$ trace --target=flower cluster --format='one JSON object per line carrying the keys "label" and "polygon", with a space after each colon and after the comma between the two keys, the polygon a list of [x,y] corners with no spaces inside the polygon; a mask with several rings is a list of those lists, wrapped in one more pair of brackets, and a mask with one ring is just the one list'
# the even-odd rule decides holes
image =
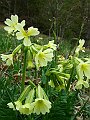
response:
{"label": "flower cluster", "polygon": [[35,36],[39,34],[39,33],[38,29],[33,27],[29,27],[27,31],[26,32],[21,24],[18,24],[17,27],[18,32],[16,34],[18,40],[24,39],[23,42],[24,45],[26,46],[30,46],[31,45],[30,36]]}
{"label": "flower cluster", "polygon": [[18,16],[16,15],[11,15],[11,19],[6,19],[5,23],[7,26],[3,28],[9,33],[16,32],[17,30],[17,25],[20,24],[21,24],[23,28],[25,25],[25,20],[24,20],[20,23],[18,23]]}
{"label": "flower cluster", "polygon": [[54,58],[53,51],[56,50],[56,44],[54,44],[54,40],[50,41],[49,42],[47,45],[42,45],[44,46],[38,45],[36,44],[31,42],[30,38],[31,36],[35,36],[39,34],[40,32],[39,33],[38,28],[34,28],[33,26],[28,28],[28,30],[25,30],[24,28],[25,24],[25,20],[24,20],[20,23],[18,23],[18,16],[16,15],[11,15],[11,19],[6,19],[5,24],[8,25],[4,28],[7,32],[8,30],[8,33],[12,33],[14,32],[16,36],[17,40],[23,40],[23,44],[21,44],[15,48],[15,50],[9,55],[7,55],[1,54],[1,57],[3,61],[6,61],[6,63],[9,67],[12,63],[13,66],[13,58],[16,53],[21,50],[22,46],[25,45],[23,46],[28,48],[27,57],[27,68],[32,68],[36,66],[37,69],[39,69],[39,67],[47,66],[48,62],[52,61],[53,56]]}
{"label": "flower cluster", "polygon": [[[49,101],[47,96],[44,91],[39,84],[38,87],[36,89],[36,94],[35,96],[35,91],[34,87],[33,89],[30,89],[30,86],[26,87],[26,88],[21,95],[17,101],[13,103],[12,102],[7,104],[9,107],[10,108],[12,108],[14,110],[18,110],[21,114],[25,114],[28,115],[32,113],[36,113],[38,116],[40,113],[45,114],[50,112],[51,104],[51,102]],[[36,95],[36,99],[34,101],[34,99]],[[25,101],[23,105],[22,102],[24,101]]]}
{"label": "flower cluster", "polygon": [[23,42],[24,45],[26,46],[30,46],[31,45],[30,36],[35,36],[39,34],[38,28],[34,28],[33,26],[28,28],[28,30],[24,30],[24,28],[23,28],[25,25],[25,20],[24,20],[20,23],[18,23],[18,16],[16,15],[11,15],[11,19],[6,19],[5,23],[7,26],[3,28],[7,31],[9,32],[7,33],[10,33],[15,32],[16,34],[17,39],[20,40],[24,39]]}
{"label": "flower cluster", "polygon": [[[84,49],[83,44],[84,46],[85,41],[80,39],[79,42],[79,44],[75,51],[75,55],[73,56],[70,55],[66,60],[65,57],[59,55],[58,58],[58,66],[54,67],[56,68],[51,68],[47,71],[46,75],[50,78],[48,83],[50,86],[59,90],[64,89],[69,89],[69,91],[73,84],[76,84],[74,86],[74,89],[82,89],[83,87],[87,88],[89,87],[90,73],[90,58],[79,58],[79,53],[80,51],[85,52]],[[72,75],[72,80],[69,88],[68,87],[69,85],[68,85],[71,78]],[[75,83],[72,82],[73,81],[74,81],[76,78],[77,82],[75,81]]]}

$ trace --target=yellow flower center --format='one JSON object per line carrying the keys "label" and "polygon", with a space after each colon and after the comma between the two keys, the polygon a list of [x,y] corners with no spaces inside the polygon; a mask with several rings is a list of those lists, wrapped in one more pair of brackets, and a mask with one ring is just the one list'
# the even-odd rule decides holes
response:
{"label": "yellow flower center", "polygon": [[88,65],[86,64],[82,64],[81,67],[81,68],[84,72],[86,70]]}
{"label": "yellow flower center", "polygon": [[22,31],[23,34],[26,38],[28,36],[26,31]]}
{"label": "yellow flower center", "polygon": [[42,51],[39,55],[40,58],[44,58],[45,56],[45,55]]}

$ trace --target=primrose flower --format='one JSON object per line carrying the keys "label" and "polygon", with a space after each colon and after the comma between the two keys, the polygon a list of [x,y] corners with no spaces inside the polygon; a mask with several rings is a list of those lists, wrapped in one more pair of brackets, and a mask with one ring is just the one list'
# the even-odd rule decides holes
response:
{"label": "primrose flower", "polygon": [[54,50],[56,50],[56,46],[58,45],[54,44],[54,40],[50,41],[49,42],[46,46],[45,44],[45,46]]}
{"label": "primrose flower", "polygon": [[36,66],[38,69],[41,65],[41,67],[46,66],[47,66],[47,62],[52,61],[53,54],[53,50],[51,49],[49,49],[42,51],[42,49],[36,54],[35,58]]}
{"label": "primrose flower", "polygon": [[23,27],[21,26],[23,25],[18,24],[17,28],[19,32],[16,33],[16,35],[18,40],[24,39],[23,44],[26,46],[30,46],[31,44],[30,38],[28,37],[32,36],[35,36],[39,34],[38,28],[31,27],[30,26],[26,32]]}
{"label": "primrose flower", "polygon": [[77,72],[78,74],[80,79],[82,79],[84,75],[89,79],[90,79],[90,64],[86,62],[81,61],[77,67]]}
{"label": "primrose flower", "polygon": [[22,105],[19,110],[20,113],[23,114],[29,115],[30,114],[34,111],[33,110],[34,107],[32,103],[30,104],[31,103],[27,103],[23,105]]}
{"label": "primrose flower", "polygon": [[[5,23],[7,26],[3,28],[8,32],[9,33],[10,33],[14,31],[15,33],[17,30],[18,18],[18,16],[16,15],[11,15],[11,19],[6,19]],[[18,24],[21,24],[24,28],[25,24],[25,20],[24,20],[20,23]]]}
{"label": "primrose flower", "polygon": [[81,40],[80,38],[79,42],[79,46],[76,48],[75,53],[79,53],[79,51],[86,52],[84,51],[85,47],[83,47],[83,46],[85,42],[85,40],[83,39]]}
{"label": "primrose flower", "polygon": [[[19,110],[22,105],[23,104],[19,101],[15,101],[17,102],[14,102],[16,106],[16,110]],[[15,108],[12,102],[11,102],[7,104],[9,107],[9,108],[13,108],[11,109],[15,110]]]}
{"label": "primrose flower", "polygon": [[88,81],[80,80],[78,80],[78,81],[75,88],[78,89],[82,89],[82,87],[83,85],[86,89],[87,87],[88,89],[89,85]]}
{"label": "primrose flower", "polygon": [[13,54],[6,55],[2,54],[1,53],[1,57],[3,61],[6,61],[6,63],[9,67],[12,63],[13,65]]}
{"label": "primrose flower", "polygon": [[39,98],[35,99],[35,102],[33,102],[34,108],[33,114],[34,113],[36,113],[38,116],[40,113],[45,114],[47,113],[45,112],[49,113],[50,111],[49,110],[51,107],[51,102],[49,100],[41,99],[43,98]]}

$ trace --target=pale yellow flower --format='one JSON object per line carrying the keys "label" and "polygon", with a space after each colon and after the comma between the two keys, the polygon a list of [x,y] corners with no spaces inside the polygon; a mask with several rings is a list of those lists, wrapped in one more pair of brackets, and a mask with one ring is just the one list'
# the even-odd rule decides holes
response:
{"label": "pale yellow flower", "polygon": [[58,45],[54,44],[54,40],[51,41],[48,41],[50,42],[46,45],[45,46],[50,48],[54,50],[56,50],[56,46]]}
{"label": "pale yellow flower", "polygon": [[23,26],[19,24],[18,23],[17,28],[19,32],[16,33],[17,39],[19,40],[24,39],[23,44],[26,46],[30,46],[31,45],[30,36],[35,36],[39,34],[38,28],[31,27],[30,26],[26,32],[23,27],[21,27]]}
{"label": "pale yellow flower", "polygon": [[79,42],[79,46],[76,48],[75,53],[78,54],[80,52],[78,51],[86,52],[84,51],[85,47],[83,47],[85,42],[85,40],[83,39],[81,40],[80,38]]}
{"label": "pale yellow flower", "polygon": [[[18,101],[14,102],[14,103],[16,107],[16,110],[19,110],[22,105],[23,104],[19,101]],[[7,104],[9,107],[9,108],[13,108],[11,109],[15,110],[15,108],[12,102],[11,102]]]}
{"label": "pale yellow flower", "polygon": [[[12,33],[13,31],[16,32],[17,31],[18,17],[17,15],[11,15],[11,19],[6,19],[5,24],[8,25],[3,28],[9,33]],[[20,23],[18,23],[22,25],[23,28],[25,25],[25,20],[24,20]]]}
{"label": "pale yellow flower", "polygon": [[78,89],[82,89],[83,85],[86,89],[87,88],[89,87],[89,85],[88,81],[80,80],[78,80],[78,81],[75,88]]}
{"label": "pale yellow flower", "polygon": [[47,63],[50,61],[52,61],[53,55],[53,50],[51,49],[49,49],[42,51],[42,49],[36,54],[35,59],[35,61],[37,69],[40,67],[47,66]]}
{"label": "pale yellow flower", "polygon": [[35,99],[35,102],[33,102],[34,107],[34,111],[32,111],[38,115],[41,113],[44,114],[46,114],[46,112],[49,113],[50,111],[51,106],[51,102],[49,100],[41,99],[43,98],[39,98]]}
{"label": "pale yellow flower", "polygon": [[13,54],[6,55],[2,54],[1,53],[1,57],[3,61],[6,61],[6,63],[9,67],[12,63],[13,65]]}
{"label": "pale yellow flower", "polygon": [[77,67],[77,72],[79,76],[80,79],[82,79],[84,75],[89,79],[90,79],[90,64],[86,62],[82,62],[84,61],[80,62],[78,66]]}
{"label": "pale yellow flower", "polygon": [[23,114],[29,115],[29,114],[33,113],[33,109],[34,107],[32,103],[30,104],[31,103],[27,103],[23,105],[22,105],[19,110],[20,113]]}

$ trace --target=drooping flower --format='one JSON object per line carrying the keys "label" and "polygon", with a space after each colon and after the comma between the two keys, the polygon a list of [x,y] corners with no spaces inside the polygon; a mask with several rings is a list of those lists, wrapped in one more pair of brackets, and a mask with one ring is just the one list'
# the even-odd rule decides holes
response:
{"label": "drooping flower", "polygon": [[22,106],[22,101],[25,100],[26,97],[29,92],[31,87],[30,86],[29,84],[24,90],[16,102],[13,103],[11,102],[6,105],[10,106],[8,107],[11,108],[14,110],[19,110]]}
{"label": "drooping flower", "polygon": [[[16,32],[17,31],[18,17],[17,15],[11,15],[11,19],[6,19],[5,24],[8,25],[3,28],[9,33],[12,33],[13,31]],[[18,23],[22,25],[23,28],[25,25],[25,20],[24,20],[20,23]]]}
{"label": "drooping flower", "polygon": [[89,80],[90,78],[90,64],[87,62],[85,62],[81,61],[77,67],[77,72],[78,74],[80,79],[83,79],[84,74]]}
{"label": "drooping flower", "polygon": [[36,101],[30,104],[33,106],[33,113],[36,113],[38,116],[40,113],[45,114],[47,112],[48,114],[51,107],[51,103],[48,99],[48,97],[43,89],[39,84],[36,90],[36,97],[38,97],[34,100]]}
{"label": "drooping flower", "polygon": [[41,98],[36,98],[34,103],[33,101],[34,108],[34,111],[32,111],[38,115],[41,113],[44,114],[46,114],[46,112],[49,113],[50,111],[51,106],[51,102],[48,100],[46,100]]}
{"label": "drooping flower", "polygon": [[12,63],[13,65],[13,54],[6,55],[2,54],[1,53],[1,57],[3,61],[6,61],[6,63],[9,67]]}
{"label": "drooping flower", "polygon": [[47,49],[43,51],[42,52],[42,48],[36,55],[35,57],[35,61],[37,69],[40,67],[47,66],[47,63],[50,61],[52,61],[53,55],[53,50],[51,49]]}
{"label": "drooping flower", "polygon": [[[25,104],[20,107],[19,111],[21,114],[25,114],[28,115],[32,113],[33,111],[33,107],[34,107],[32,103],[33,101],[35,90],[33,88],[28,94],[25,101]],[[25,92],[25,94],[26,94],[26,93]]]}
{"label": "drooping flower", "polygon": [[86,52],[84,51],[85,47],[83,47],[83,46],[85,42],[85,40],[83,39],[81,40],[80,38],[79,43],[79,44],[75,51],[76,55],[77,53],[78,55],[79,51]]}
{"label": "drooping flower", "polygon": [[[11,102],[7,104],[9,107],[10,109],[11,107],[14,111],[16,106],[16,110],[19,110],[22,105],[23,104],[19,101],[15,101],[17,102],[14,102],[14,104]],[[14,105],[15,103],[15,107]]]}
{"label": "drooping flower", "polygon": [[46,46],[45,44],[45,46],[54,50],[56,50],[56,46],[58,45],[54,44],[54,40],[50,41],[49,42]]}
{"label": "drooping flower", "polygon": [[19,32],[16,33],[17,39],[19,40],[24,39],[23,44],[26,46],[30,46],[31,45],[30,36],[35,36],[39,34],[38,28],[31,27],[30,26],[26,32],[23,27],[21,27],[23,26],[19,24],[18,23],[17,28]]}
{"label": "drooping flower", "polygon": [[89,87],[89,85],[88,81],[80,80],[78,80],[78,81],[75,88],[78,89],[82,89],[83,85],[86,89],[87,88]]}
{"label": "drooping flower", "polygon": [[34,107],[32,103],[30,104],[31,103],[27,103],[23,105],[22,105],[19,110],[20,113],[23,114],[29,115],[29,114],[33,113],[33,109]]}

